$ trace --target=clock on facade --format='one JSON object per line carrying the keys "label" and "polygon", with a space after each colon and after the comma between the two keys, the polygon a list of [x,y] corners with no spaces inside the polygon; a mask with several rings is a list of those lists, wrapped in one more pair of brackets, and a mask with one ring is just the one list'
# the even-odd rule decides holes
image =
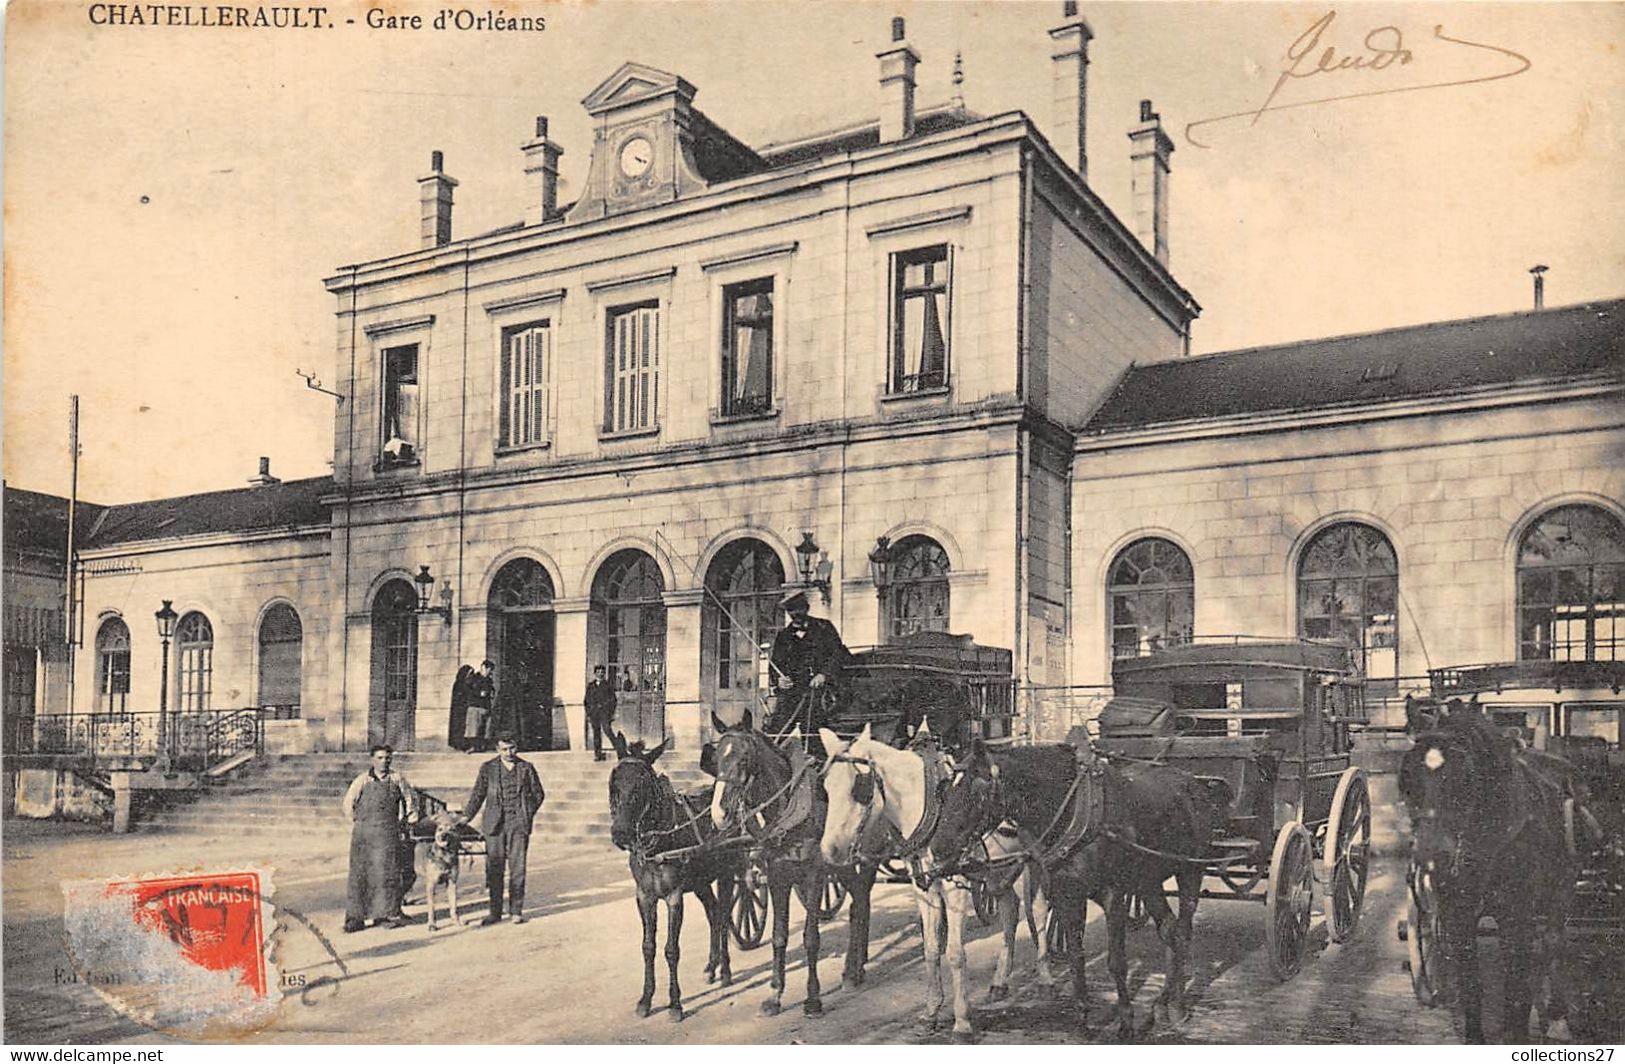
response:
{"label": "clock on facade", "polygon": [[637,178],[649,171],[653,161],[653,148],[651,142],[644,136],[635,136],[627,141],[620,150],[619,163],[623,175],[629,178]]}

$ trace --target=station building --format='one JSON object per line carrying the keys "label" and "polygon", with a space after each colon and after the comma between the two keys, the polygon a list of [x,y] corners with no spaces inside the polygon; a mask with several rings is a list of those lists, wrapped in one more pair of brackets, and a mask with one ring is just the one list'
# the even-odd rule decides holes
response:
{"label": "station building", "polygon": [[[151,615],[164,600],[178,613],[167,670],[172,709],[265,707],[267,743],[288,750],[445,747],[450,688],[459,665],[493,660],[504,711],[531,749],[582,748],[582,693],[598,664],[617,684],[620,727],[693,755],[711,725],[756,703],[781,587],[801,583],[854,647],[940,630],[1011,650],[1027,733],[1052,737],[1084,714],[1116,657],[1215,632],[1346,638],[1372,677],[1399,687],[1432,664],[1564,655],[1617,659],[1625,553],[1620,395],[1625,378],[1625,303],[1565,307],[1193,358],[1187,352],[1198,305],[1168,271],[1167,195],[1172,145],[1149,101],[1130,130],[1134,217],[1119,220],[1088,185],[1085,149],[1088,25],[1071,6],[1047,39],[1055,86],[1043,120],[915,101],[916,53],[900,19],[877,61],[879,119],[753,148],[696,108],[697,89],[676,75],[627,62],[582,100],[595,125],[591,147],[555,144],[542,117],[521,149],[530,189],[522,221],[490,233],[454,235],[455,182],[438,152],[420,181],[421,246],[332,273],[338,377],[332,477],[279,483],[264,464],[249,488],[99,509],[80,545],[82,640],[73,677],[76,712],[152,709],[165,670]],[[581,197],[558,202],[558,159],[565,150],[591,150]]]}

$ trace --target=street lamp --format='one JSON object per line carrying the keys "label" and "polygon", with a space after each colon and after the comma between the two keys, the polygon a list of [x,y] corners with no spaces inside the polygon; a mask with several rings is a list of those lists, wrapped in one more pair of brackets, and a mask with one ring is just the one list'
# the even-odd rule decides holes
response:
{"label": "street lamp", "polygon": [[168,649],[174,634],[178,614],[172,609],[172,600],[162,600],[162,607],[154,613],[158,634],[162,644],[161,658],[161,680],[157,746],[160,754],[168,748],[167,710],[167,698],[169,667]]}
{"label": "street lamp", "polygon": [[440,614],[449,626],[451,621],[453,593],[448,580],[443,580],[439,595],[441,602],[438,606],[430,606],[430,597],[434,589],[435,579],[431,574],[429,564],[420,565],[420,571],[414,578],[417,595],[417,612],[421,614],[430,613]]}
{"label": "street lamp", "polygon": [[891,567],[893,562],[891,545],[888,537],[883,535],[877,538],[875,547],[869,552],[868,557],[872,580],[878,595],[883,595],[890,582]]}
{"label": "street lamp", "polygon": [[803,540],[794,549],[803,586],[819,589],[826,605],[830,604],[833,566],[828,557],[827,551],[822,550],[815,541],[813,532],[803,530]]}

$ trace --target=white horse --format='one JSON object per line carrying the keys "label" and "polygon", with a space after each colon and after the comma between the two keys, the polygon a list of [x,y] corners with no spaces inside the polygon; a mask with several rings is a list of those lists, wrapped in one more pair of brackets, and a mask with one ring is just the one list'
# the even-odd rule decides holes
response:
{"label": "white horse", "polygon": [[[965,814],[974,801],[969,791],[974,781],[956,778],[934,811],[926,793],[927,767],[919,753],[893,748],[872,738],[869,726],[849,745],[828,729],[819,729],[829,760],[824,772],[829,806],[820,848],[826,862],[839,867],[853,864],[855,844],[879,815],[904,843],[905,852],[894,855],[910,862],[917,875],[916,897],[922,925],[927,975],[927,1001],[921,1020],[935,1026],[944,1001],[941,964],[945,953],[953,984],[954,1038],[967,1039],[974,1034],[964,982],[966,921],[975,913],[972,886],[967,877],[939,864],[945,854],[965,854],[985,846],[988,861],[996,865],[1002,857],[1021,864],[1020,874],[996,890],[1003,944],[995,970],[989,1000],[1005,999],[1014,959],[1016,932],[1024,900],[1038,953],[1037,970],[1041,984],[1054,987],[1048,964],[1048,906],[1039,884],[1039,868],[1020,857],[1017,839],[972,824],[976,818]],[[923,823],[930,812],[936,823]]]}

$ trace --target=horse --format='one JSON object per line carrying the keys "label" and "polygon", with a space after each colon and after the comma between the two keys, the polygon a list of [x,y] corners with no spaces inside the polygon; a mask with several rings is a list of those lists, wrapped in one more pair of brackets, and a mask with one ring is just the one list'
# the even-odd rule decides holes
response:
{"label": "horse", "polygon": [[817,965],[821,945],[818,913],[828,875],[837,875],[847,887],[849,899],[849,940],[843,975],[843,986],[862,986],[867,955],[871,893],[876,873],[875,864],[831,870],[821,859],[817,848],[828,810],[815,767],[798,745],[790,744],[788,754],[747,724],[724,731],[717,739],[714,760],[717,780],[711,804],[711,823],[720,830],[737,823],[761,845],[773,911],[771,995],[760,1006],[766,1016],[781,1012],[789,931],[789,899],[793,888],[806,912],[803,941],[807,964],[807,996],[802,1009],[807,1016],[819,1016],[823,1011]]}
{"label": "horse", "polygon": [[1504,1042],[1518,1042],[1528,1036],[1530,1013],[1535,996],[1530,980],[1537,921],[1543,916],[1541,972],[1550,991],[1541,1013],[1548,1039],[1569,1040],[1564,959],[1565,927],[1580,866],[1571,829],[1577,797],[1572,769],[1556,757],[1518,749],[1490,721],[1474,713],[1449,713],[1416,737],[1400,766],[1399,786],[1412,820],[1412,889],[1432,891],[1439,914],[1439,947],[1448,979],[1454,981],[1468,1042],[1483,1042],[1482,988],[1476,955],[1479,919],[1487,914],[1495,918],[1504,967]]}
{"label": "horse", "polygon": [[888,856],[907,862],[916,888],[927,970],[927,999],[921,1020],[935,1027],[944,999],[941,968],[945,952],[953,986],[954,1039],[967,1042],[975,1035],[965,988],[965,924],[974,907],[972,875],[978,876],[997,901],[1004,941],[989,996],[992,1001],[1006,998],[1022,899],[1030,899],[1040,981],[1049,986],[1047,936],[1038,934],[1036,923],[1047,918],[1042,894],[1032,888],[1030,863],[998,832],[1003,819],[996,776],[979,760],[976,768],[958,771],[943,764],[946,759],[930,742],[900,751],[873,738],[868,726],[848,744],[826,728],[819,733],[828,757],[823,776],[830,805],[820,844],[825,861],[835,865],[850,864],[877,822],[889,828]]}
{"label": "horse", "polygon": [[[669,1020],[679,1023],[684,1017],[679,979],[680,940],[685,893],[695,893],[705,910],[710,929],[710,951],[705,971],[708,983],[732,984],[727,922],[737,875],[743,870],[739,850],[715,845],[719,839],[707,816],[710,794],[686,795],[676,793],[667,777],[656,773],[653,766],[666,749],[666,742],[647,752],[640,741],[629,745],[618,731],[610,736],[619,760],[609,776],[609,795],[612,818],[611,838],[615,845],[628,853],[643,930],[644,987],[635,1009],[640,1017],[648,1017],[655,988],[655,961],[659,902],[665,902],[668,916],[665,954],[669,970]],[[682,856],[675,851],[699,848]]]}
{"label": "horse", "polygon": [[[1109,967],[1118,992],[1118,1036],[1127,1040],[1135,1035],[1134,1011],[1127,976],[1126,938],[1131,901],[1139,897],[1165,946],[1167,970],[1164,989],[1158,1003],[1172,1025],[1179,1028],[1189,1017],[1184,984],[1194,917],[1214,835],[1228,822],[1233,793],[1224,780],[1193,776],[1172,767],[1098,759],[1087,745],[1054,744],[988,750],[988,755],[998,770],[1005,811],[1038,853],[1047,873],[1046,891],[1066,942],[1080,943],[1091,899],[1107,914]],[[1074,975],[1073,1000],[1087,1026],[1087,994],[1084,950],[1068,949]],[[1170,876],[1177,881],[1179,906],[1176,920],[1162,887]]]}

